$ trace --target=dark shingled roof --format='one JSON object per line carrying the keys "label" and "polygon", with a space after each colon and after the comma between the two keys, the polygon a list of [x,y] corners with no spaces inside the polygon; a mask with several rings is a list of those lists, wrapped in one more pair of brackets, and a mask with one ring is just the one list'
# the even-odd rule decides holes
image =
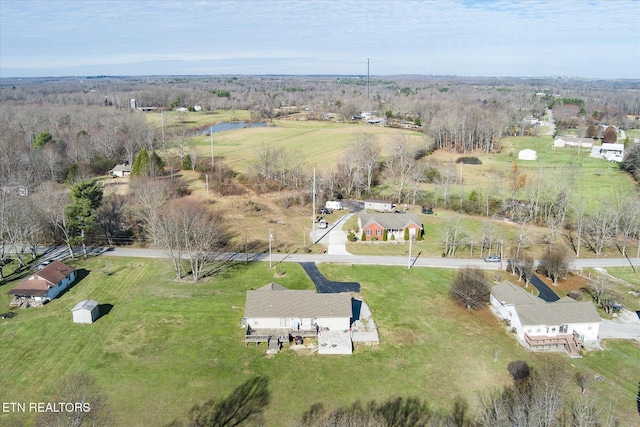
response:
{"label": "dark shingled roof", "polygon": [[592,302],[588,301],[576,301],[568,297],[566,297],[554,302],[547,302],[531,294],[522,288],[508,281],[505,281],[492,287],[491,292],[495,298],[505,304],[514,306],[523,326],[530,325],[576,323],[602,322],[597,311]]}
{"label": "dark shingled roof", "polygon": [[39,271],[35,274],[35,277],[45,280],[49,282],[53,285],[57,284],[62,280],[70,275],[76,269],[68,266],[57,260],[54,260],[48,265],[43,269]]}
{"label": "dark shingled roof", "polygon": [[375,222],[386,229],[403,229],[413,223],[419,227],[423,227],[419,215],[415,214],[396,214],[392,213],[388,214],[382,213],[376,214],[360,213],[360,220],[363,228],[367,227],[370,224]]}
{"label": "dark shingled roof", "polygon": [[245,308],[245,317],[254,318],[277,317],[275,318],[292,317],[316,318],[339,317],[352,317],[351,295],[349,293],[319,294],[311,290],[290,290],[274,283],[270,284],[257,290],[248,290]]}

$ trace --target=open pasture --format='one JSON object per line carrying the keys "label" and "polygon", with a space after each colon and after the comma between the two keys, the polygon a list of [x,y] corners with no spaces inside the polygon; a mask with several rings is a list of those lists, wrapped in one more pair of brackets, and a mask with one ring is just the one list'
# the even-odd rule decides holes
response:
{"label": "open pasture", "polygon": [[[415,131],[395,129],[363,124],[347,124],[330,122],[275,120],[271,127],[247,128],[213,135],[214,155],[220,158],[234,170],[242,173],[247,172],[250,163],[256,159],[257,152],[264,148],[283,148],[290,157],[301,156],[309,166],[319,168],[318,172],[329,169],[342,159],[355,135],[362,133],[372,134],[377,137],[384,156],[389,142],[394,136],[403,135],[417,145],[424,144],[424,134]],[[210,157],[210,136],[193,137],[199,148],[200,157]]]}

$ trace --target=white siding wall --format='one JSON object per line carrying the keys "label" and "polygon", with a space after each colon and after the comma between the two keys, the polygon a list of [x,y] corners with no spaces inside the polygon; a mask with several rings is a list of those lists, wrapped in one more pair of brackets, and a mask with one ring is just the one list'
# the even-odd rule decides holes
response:
{"label": "white siding wall", "polygon": [[93,323],[93,319],[91,310],[81,309],[81,310],[77,310],[72,312],[73,319],[74,323],[89,324]]}
{"label": "white siding wall", "polygon": [[293,320],[299,323],[301,329],[314,329],[316,324],[320,327],[328,328],[332,330],[342,330],[350,328],[350,318],[320,318],[316,319],[302,318],[246,318],[246,323],[253,329],[268,329],[291,328],[293,324],[292,320]]}
{"label": "white siding wall", "polygon": [[71,284],[75,279],[75,271],[73,271],[68,277],[60,281],[57,285],[52,287],[47,293],[44,297],[51,299],[55,298],[57,296]]}
{"label": "white siding wall", "polygon": [[247,323],[251,328],[256,329],[272,329],[280,328],[280,318],[247,318]]}
{"label": "white siding wall", "polygon": [[318,318],[316,321],[319,327],[325,327],[331,330],[342,330],[350,328],[350,318]]}
{"label": "white siding wall", "polygon": [[599,329],[600,323],[582,323],[580,324],[570,324],[569,327],[570,330],[575,330],[581,337],[585,341],[595,341],[598,339]]}

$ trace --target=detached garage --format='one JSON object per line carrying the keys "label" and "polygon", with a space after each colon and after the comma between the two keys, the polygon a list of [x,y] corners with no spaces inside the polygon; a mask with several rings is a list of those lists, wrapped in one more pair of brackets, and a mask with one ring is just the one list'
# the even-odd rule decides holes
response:
{"label": "detached garage", "polygon": [[535,150],[529,149],[524,149],[519,152],[518,159],[521,160],[528,160],[532,161],[537,159],[537,154]]}
{"label": "detached garage", "polygon": [[90,324],[94,322],[99,316],[99,311],[98,302],[93,300],[84,300],[75,305],[73,309],[71,310],[74,323],[86,324]]}

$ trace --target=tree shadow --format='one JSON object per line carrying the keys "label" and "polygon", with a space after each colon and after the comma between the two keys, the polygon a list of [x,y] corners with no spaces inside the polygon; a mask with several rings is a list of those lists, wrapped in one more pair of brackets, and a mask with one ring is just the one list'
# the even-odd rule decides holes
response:
{"label": "tree shadow", "polygon": [[265,377],[255,377],[248,380],[237,388],[227,397],[223,399],[212,399],[201,405],[196,405],[190,410],[186,424],[176,420],[168,425],[173,427],[184,426],[194,427],[215,426],[219,427],[251,424],[262,425],[262,414],[270,402],[270,393],[268,389],[269,380]]}

